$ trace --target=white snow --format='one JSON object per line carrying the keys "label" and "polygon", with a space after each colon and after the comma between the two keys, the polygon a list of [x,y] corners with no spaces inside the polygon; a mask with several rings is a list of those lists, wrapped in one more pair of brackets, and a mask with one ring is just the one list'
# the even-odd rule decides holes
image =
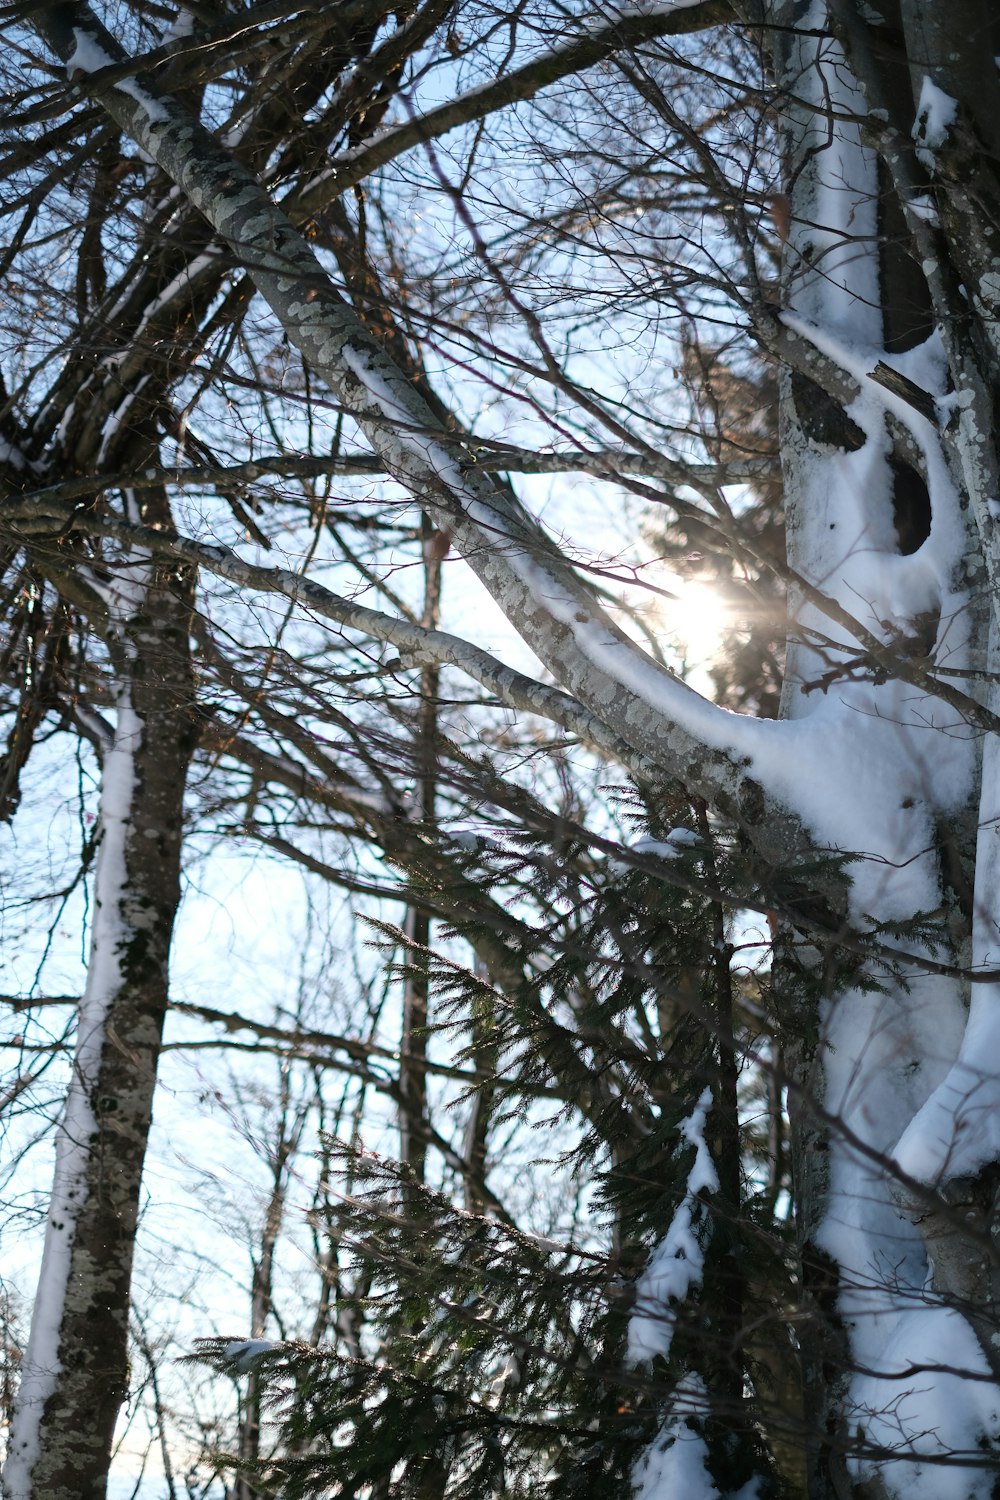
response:
{"label": "white snow", "polygon": [[[935,909],[941,900],[934,823],[963,805],[973,783],[976,744],[960,718],[926,694],[900,684],[841,681],[815,696],[801,719],[776,727],[775,743],[756,755],[753,767],[767,786],[784,785],[787,800],[828,847],[868,853],[850,866],[850,910],[856,922],[901,920]],[[846,369],[862,388],[849,413],[868,437],[861,451],[818,462],[809,479],[817,524],[807,571],[878,635],[883,620],[905,632],[924,609],[941,609],[935,651],[941,663],[960,668],[968,663],[967,598],[957,582],[964,535],[960,506],[933,423],[868,377],[879,359],[893,365],[933,396],[943,394],[943,372],[938,340],[895,359],[789,313],[785,321]],[[872,1413],[878,1408],[895,1415],[894,1447],[919,1451],[919,1415],[939,1400],[938,1442],[963,1446],[968,1425],[935,1373],[920,1378],[928,1400],[910,1423],[912,1380],[885,1360],[887,1349],[918,1346],[929,1262],[919,1227],[900,1213],[882,1164],[838,1138],[834,1129],[830,1142],[828,1211],[816,1239],[843,1269],[839,1308],[859,1367],[884,1371],[876,1403],[869,1377],[858,1374],[850,1387],[859,1426],[872,1443],[889,1440]],[[848,991],[829,998],[822,1011],[826,1110],[872,1152],[888,1158],[915,1116],[926,1124],[903,1165],[928,1167],[928,1136],[940,1135],[940,1121],[924,1114],[962,1046],[965,1017],[958,982],[915,971],[908,990],[890,982],[883,994]],[[887,448],[881,414],[887,408],[908,427],[925,455],[932,514],[930,537],[917,552],[903,558],[887,530],[879,532],[877,482]],[[912,1500],[941,1500],[940,1470],[899,1463],[898,1490]],[[827,536],[831,522],[847,533],[841,552]],[[969,1495],[976,1494],[974,1471],[964,1470]],[[802,613],[819,628],[819,614]],[[920,946],[906,944],[919,960]]]}
{"label": "white snow", "polygon": [[260,1357],[283,1347],[283,1342],[258,1338],[241,1341],[230,1341],[223,1347],[222,1354],[223,1359],[233,1364],[240,1374],[249,1372]]}
{"label": "white snow", "polygon": [[71,81],[77,72],[92,73],[114,65],[114,60],[100,45],[94,38],[80,28],[74,28],[74,50],[66,64],[67,73]]}
{"label": "white snow", "polygon": [[[1000,1158],[1000,982],[992,980],[972,985],[970,1010],[957,1061],[903,1133],[893,1155],[908,1177],[936,1186],[957,1177],[973,1177],[987,1164]],[[1000,970],[1000,741],[992,734],[984,742],[976,859],[976,894],[973,917],[972,973]],[[1000,642],[995,624],[991,630],[989,665],[993,677],[988,702],[995,712],[1000,710],[1000,689],[996,685],[1000,662]]]}
{"label": "white snow", "polygon": [[[104,50],[96,39],[79,27],[73,28],[74,50],[66,64],[67,75],[71,82],[78,73],[90,74],[115,65],[116,61]],[[129,96],[140,105],[152,123],[169,120],[169,114],[163,103],[147,93],[134,79],[122,78],[115,83],[115,89]]]}
{"label": "white snow", "polygon": [[[682,1415],[671,1415],[666,1418],[657,1436],[636,1462],[632,1472],[632,1500],[721,1500],[707,1467],[708,1449],[702,1436],[686,1423]],[[693,1385],[696,1377],[689,1376],[688,1381]]]}
{"label": "white snow", "polygon": [[[688,1419],[708,1415],[709,1403],[705,1386],[698,1375],[688,1373],[678,1383],[672,1395],[669,1410],[656,1437],[636,1462],[631,1473],[632,1500],[723,1500],[711,1477],[707,1464],[708,1452],[706,1442]],[[725,1500],[760,1500],[760,1481],[754,1477],[734,1493],[730,1493]]]}
{"label": "white snow", "polygon": [[907,205],[910,213],[935,227],[939,226],[939,216],[936,204],[928,193],[912,197]]}
{"label": "white snow", "polygon": [[[700,847],[701,841],[698,835],[690,829],[680,827],[670,831],[665,839],[659,840],[649,836],[644,836],[627,845],[629,854],[654,855],[666,860],[676,860],[685,848]],[[637,867],[630,859],[611,858],[608,862],[608,872],[617,877],[625,875]]]}
{"label": "white snow", "polygon": [[102,432],[98,455],[98,463],[103,462],[111,443],[124,423],[129,411],[147,378],[143,377],[134,389],[126,392],[119,406],[114,409],[107,417]]}
{"label": "white snow", "polygon": [[629,1319],[626,1359],[631,1366],[668,1355],[672,1341],[674,1318],[670,1305],[684,1300],[692,1288],[701,1285],[704,1261],[703,1243],[709,1230],[705,1205],[696,1196],[702,1192],[711,1193],[718,1190],[718,1178],[704,1139],[705,1122],[712,1103],[711,1088],[705,1087],[691,1115],[680,1124],[679,1131],[686,1145],[696,1147],[696,1158],[687,1179],[685,1195],[675,1213],[666,1235],[655,1248],[636,1286],[636,1300]]}
{"label": "white snow", "polygon": [[[814,200],[790,224],[788,241],[791,296],[806,316],[873,342],[881,337],[877,256],[869,249],[877,243],[876,196],[869,191],[875,158],[861,143],[860,121],[865,113],[865,99],[855,86],[839,45],[830,37],[825,4],[817,4],[797,22],[803,29],[790,52],[784,83],[801,107],[786,111],[786,124],[798,139],[792,150],[813,152]],[[827,129],[831,110],[838,116],[835,130]]]}
{"label": "white snow", "polygon": [[0,435],[0,464],[8,464],[19,470],[23,470],[25,466],[25,459],[19,449],[7,442],[4,438]]}
{"label": "white snow", "polygon": [[[416,448],[536,599],[567,628],[588,660],[702,741],[741,758],[776,799],[798,813],[820,847],[851,853],[850,911],[854,922],[907,920],[941,902],[934,824],[962,806],[975,775],[975,742],[958,714],[900,681],[844,676],[803,700],[802,717],[778,724],[721,713],[619,637],[525,547],[508,515],[474,491],[451,454],[414,423],[362,357],[352,365],[398,428],[401,447]],[[823,213],[842,214],[823,259],[822,295],[802,297],[815,316],[786,313],[786,323],[849,371],[861,389],[849,412],[866,437],[859,451],[816,456],[801,476],[811,498],[810,532],[798,563],[805,575],[883,641],[909,635],[939,614],[934,651],[940,664],[960,669],[968,663],[968,599],[958,579],[965,538],[962,510],[933,422],[868,376],[881,359],[936,398],[946,395],[940,340],[891,358],[879,347],[869,311],[878,301],[857,251],[865,226],[855,212],[874,165],[859,148],[834,154]],[[827,1109],[872,1152],[888,1156],[909,1123],[945,1078],[961,1047],[964,1017],[958,984],[916,975],[908,989],[891,983],[883,994],[852,990],[829,999],[822,1014]],[[908,1319],[928,1277],[927,1255],[918,1226],[900,1216],[882,1167],[832,1134],[829,1210],[817,1238],[845,1271],[840,1307],[859,1365],[876,1368],[887,1347],[908,1337]],[[674,1306],[702,1282],[706,1214],[695,1178],[639,1280],[626,1357],[634,1364],[670,1353]],[[893,524],[885,411],[905,424],[924,453],[932,512],[930,535],[916,553],[901,555]],[[637,1479],[653,1495],[664,1474],[683,1466],[684,1483],[699,1483],[698,1439],[686,1438],[684,1447],[664,1441]],[[859,652],[849,633],[811,604],[799,618],[835,643],[811,660],[815,675]],[[890,1408],[910,1392],[897,1371],[886,1379],[885,1403]],[[929,1468],[909,1500],[940,1500]],[[940,1442],[962,1439],[952,1427],[947,1407]]]}
{"label": "white snow", "polygon": [[[886,1494],[911,1500],[984,1500],[993,1480],[978,1443],[998,1433],[997,1395],[968,1322],[937,1304],[928,1287],[933,1269],[918,1221],[900,1210],[884,1162],[894,1155],[909,1175],[932,1182],[1000,1155],[1000,987],[974,984],[968,1029],[959,982],[918,969],[907,987],[887,980],[883,993],[851,991],[830,996],[822,1008],[823,1107],[846,1131],[830,1130],[828,1208],[816,1239],[841,1267],[839,1309],[858,1368],[848,1392],[845,1431],[900,1455],[889,1460],[853,1460],[858,1483],[880,1470]],[[793,533],[794,567],[884,641],[932,628],[935,663],[960,673],[973,662],[964,569],[968,518],[950,473],[938,425],[870,376],[881,361],[914,382],[934,403],[942,426],[966,395],[949,391],[940,337],[902,355],[884,351],[870,217],[856,217],[856,200],[879,201],[874,161],[859,149],[854,125],[838,119],[829,148],[820,138],[829,118],[819,97],[828,86],[835,103],[845,102],[846,68],[835,47],[819,38],[800,45],[798,72],[783,81],[816,94],[816,125],[802,124],[802,143],[816,146],[820,186],[791,233],[803,267],[788,280],[792,305],[782,320],[854,377],[861,391],[847,411],[866,439],[855,453],[804,444],[792,454],[799,529]],[[833,666],[843,673],[789,703],[794,716],[753,752],[752,772],[800,815],[819,843],[866,856],[848,864],[850,916],[860,926],[933,912],[942,900],[936,829],[966,805],[975,782],[975,739],[959,716],[926,692],[846,671],[857,651],[848,634],[809,602],[796,609],[803,628],[822,633],[834,646],[793,648],[791,682],[814,683]],[[930,535],[915,553],[900,555],[893,521],[886,411],[903,423],[923,453],[931,508]],[[988,844],[1000,814],[995,756],[988,747],[979,844],[974,962],[979,969],[1000,962],[997,910],[1000,862]],[[925,80],[914,134],[930,163],[954,119],[954,102]],[[969,1464],[948,1469],[918,1461],[922,1457],[965,1452]],[[933,217],[930,198],[911,204],[918,216]],[[811,13],[821,29],[827,12],[818,4]],[[921,946],[901,941],[919,962]],[[817,61],[809,80],[808,47]]]}
{"label": "white snow", "polygon": [[156,296],[145,309],[133,335],[134,339],[141,335],[151,320],[167,305],[186,288],[195,281],[203,270],[217,262],[220,252],[216,245],[211,244],[184,266],[181,270]]}
{"label": "white snow", "polygon": [[957,116],[957,101],[933,82],[929,75],[924,75],[911,136],[917,144],[917,155],[923,165],[930,170],[934,170],[934,151],[944,145],[949,130]]}
{"label": "white snow", "polygon": [[900,1453],[900,1458],[850,1460],[850,1469],[858,1483],[880,1474],[890,1493],[926,1500],[991,1500],[996,1469],[919,1462],[919,1456],[932,1458],[960,1454],[970,1461],[980,1456],[979,1435],[1000,1433],[1000,1393],[989,1378],[989,1367],[967,1322],[955,1310],[932,1305],[930,1297],[910,1307],[907,1317],[898,1319],[893,1335],[883,1343],[874,1362],[874,1374],[863,1373],[852,1383],[852,1405],[846,1416],[849,1429],[861,1424],[868,1443]]}
{"label": "white snow", "polygon": [[185,6],[179,6],[175,16],[162,33],[162,39],[165,44],[174,40],[182,40],[192,35],[194,31],[195,21],[194,13]]}

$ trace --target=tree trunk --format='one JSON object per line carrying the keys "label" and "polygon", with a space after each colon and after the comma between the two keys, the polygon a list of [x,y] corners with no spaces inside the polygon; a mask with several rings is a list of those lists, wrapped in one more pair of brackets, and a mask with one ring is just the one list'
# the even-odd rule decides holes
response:
{"label": "tree trunk", "polygon": [[[782,437],[790,565],[807,580],[908,655],[928,655],[952,669],[983,665],[988,622],[981,554],[971,506],[950,477],[962,464],[913,408],[902,413],[923,452],[922,472],[902,466],[891,456],[885,418],[894,408],[865,377],[884,360],[926,389],[943,378],[926,286],[920,296],[898,199],[865,135],[866,102],[834,37],[813,28],[795,32],[796,6],[778,6],[776,75],[784,96],[786,178],[791,216],[782,280],[786,322],[854,374],[859,394],[845,409],[800,374],[783,372]],[[968,1269],[971,1240],[943,1201],[905,1192],[891,1163],[898,1145],[959,1055],[970,987],[962,978],[865,966],[855,987],[816,986],[813,1019],[787,1016],[795,1098],[796,1194],[803,1288],[810,1317],[803,1336],[808,1412],[809,1494],[817,1500],[901,1495],[913,1481],[913,1462],[886,1463],[893,1451],[961,1451],[967,1415],[948,1408],[944,1366],[976,1375],[982,1361],[970,1332],[981,1333],[982,1278],[942,1275],[945,1265],[930,1227],[962,1243],[956,1259]],[[858,930],[900,923],[909,951],[966,968],[969,962],[968,874],[974,865],[979,778],[978,744],[965,725],[944,733],[944,705],[850,670],[851,642],[814,603],[799,597],[784,693],[783,717],[827,723],[829,759],[816,775],[835,779],[814,801],[813,832],[856,854],[850,865],[849,920]],[[900,104],[899,31],[872,26],[884,96]],[[923,549],[938,573],[923,595],[907,560]],[[927,948],[918,933],[921,913],[939,912],[939,941]],[[928,1391],[938,1390],[931,1446],[921,1425]],[[884,798],[871,797],[872,784],[892,770]],[[945,528],[952,527],[950,551],[939,545]],[[971,1314],[965,1327],[950,1306]]]}
{"label": "tree trunk", "polygon": [[[426,910],[415,904],[408,908],[405,920],[406,951],[401,1046],[399,1127],[400,1131],[400,1160],[409,1167],[418,1186],[425,1182],[427,1147],[427,1037],[429,993],[428,952],[432,928]],[[413,808],[418,821],[430,835],[436,820],[436,805],[439,668],[428,666],[422,668],[413,743],[414,771]],[[424,596],[421,623],[427,629],[438,629],[440,622],[441,575],[441,537],[426,517],[422,517]],[[410,1204],[412,1212],[420,1213],[419,1193]],[[444,551],[449,542],[445,535]]]}
{"label": "tree trunk", "polygon": [[185,776],[194,740],[188,638],[190,579],[134,553],[121,559],[108,586],[109,648],[116,662],[114,732],[104,754],[100,808],[102,831],[96,866],[88,978],[79,1016],[72,1078],[58,1136],[56,1169],[40,1277],[4,1475],[4,1492],[9,1500],[99,1500],[105,1493],[115,1422],[128,1389],[127,1341],[130,1285],[140,1188],[168,987],[168,954],[179,895],[179,867]]}

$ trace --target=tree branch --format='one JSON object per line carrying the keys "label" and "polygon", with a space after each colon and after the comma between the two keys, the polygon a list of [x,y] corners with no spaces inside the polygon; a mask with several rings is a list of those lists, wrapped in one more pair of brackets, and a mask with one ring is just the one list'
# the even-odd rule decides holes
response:
{"label": "tree branch", "polygon": [[[108,112],[179,186],[235,252],[304,359],[333,390],[397,480],[411,492],[440,529],[451,533],[457,548],[543,663],[575,698],[606,727],[600,738],[623,742],[662,775],[675,777],[744,828],[767,859],[787,862],[811,845],[801,821],[746,773],[747,753],[763,726],[715,707],[639,650],[631,639],[609,618],[547,536],[510,491],[478,473],[464,444],[451,437],[411,383],[336,291],[311,249],[251,175],[174,101],[156,97],[143,82],[102,89],[98,76],[84,75]],[[43,7],[32,18],[36,28],[71,69],[122,60],[123,52],[82,2]],[[311,584],[296,578],[294,596],[308,604]]]}
{"label": "tree branch", "polygon": [[316,215],[334,198],[356,186],[374,171],[411,149],[513,104],[526,101],[554,82],[596,66],[624,47],[658,39],[663,36],[688,34],[736,19],[730,0],[704,0],[699,4],[669,10],[656,8],[645,14],[635,11],[622,13],[613,20],[544,54],[492,83],[469,90],[457,98],[391,128],[342,155],[338,161],[309,184],[293,193],[283,206],[294,217]]}

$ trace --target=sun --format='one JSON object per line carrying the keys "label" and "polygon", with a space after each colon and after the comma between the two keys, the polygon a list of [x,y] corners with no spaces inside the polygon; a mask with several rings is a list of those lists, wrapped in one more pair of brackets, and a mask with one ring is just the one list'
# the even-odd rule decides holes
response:
{"label": "sun", "polygon": [[672,574],[662,585],[665,592],[659,596],[653,610],[656,633],[661,639],[666,654],[677,657],[677,667],[687,676],[707,673],[722,654],[726,638],[733,624],[731,603],[715,581],[707,578],[686,578]]}

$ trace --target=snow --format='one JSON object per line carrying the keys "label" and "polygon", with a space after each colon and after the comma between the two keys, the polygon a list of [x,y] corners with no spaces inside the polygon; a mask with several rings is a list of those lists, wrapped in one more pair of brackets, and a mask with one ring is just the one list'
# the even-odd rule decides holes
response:
{"label": "snow", "polygon": [[248,1373],[261,1356],[275,1351],[284,1347],[283,1342],[257,1338],[241,1341],[228,1341],[222,1349],[222,1359],[234,1365],[239,1374]]}
{"label": "snow", "polygon": [[[966,1407],[948,1401],[942,1377],[930,1373],[917,1383],[929,1391],[924,1406],[916,1405],[906,1360],[886,1364],[888,1349],[918,1349],[926,1321],[927,1252],[919,1227],[901,1214],[882,1163],[916,1119],[924,1123],[902,1166],[929,1168],[928,1139],[940,1134],[941,1117],[927,1101],[939,1098],[962,1042],[965,1019],[959,984],[915,969],[908,988],[889,982],[881,994],[852,989],[827,999],[821,1011],[826,1112],[842,1122],[849,1139],[830,1139],[828,1207],[816,1241],[843,1269],[838,1308],[860,1368],[885,1372],[882,1379],[856,1374],[849,1392],[863,1433],[872,1443],[890,1441],[875,1412],[893,1427],[892,1447],[920,1452],[927,1409],[938,1403],[936,1443],[968,1446]],[[960,504],[934,426],[927,418],[868,378],[878,360],[891,364],[934,396],[945,394],[939,341],[894,358],[789,312],[784,321],[850,372],[862,390],[848,413],[867,435],[862,449],[831,461],[819,457],[807,478],[815,523],[805,570],[877,635],[910,630],[924,610],[941,610],[934,652],[941,663],[960,668],[968,663],[967,598],[958,583],[964,536]],[[801,719],[776,727],[774,743],[756,754],[752,768],[766,786],[779,787],[820,843],[865,855],[850,862],[850,910],[855,924],[899,920],[936,909],[941,899],[935,825],[965,804],[975,775],[975,740],[955,713],[904,683],[841,680],[812,699]],[[929,539],[909,557],[896,552],[890,515],[877,487],[887,450],[882,413],[889,409],[907,426],[925,455],[932,516]],[[899,1461],[899,1484],[911,1500],[942,1500],[941,1470]],[[830,622],[804,609],[803,618],[840,640]],[[969,1325],[955,1323],[975,1345]],[[919,962],[920,944],[906,944]],[[968,1487],[972,1470],[958,1471]]]}
{"label": "snow", "polygon": [[[66,64],[67,75],[72,82],[78,73],[90,74],[115,65],[117,60],[113,58],[104,50],[96,39],[79,27],[73,27],[74,50]],[[169,114],[162,102],[147,93],[134,79],[122,78],[115,83],[115,89],[129,96],[142,108],[151,122],[160,122],[169,120]]]}
{"label": "snow", "polygon": [[[629,854],[637,855],[654,855],[666,860],[675,860],[680,856],[685,848],[701,847],[701,840],[697,834],[689,829],[681,827],[670,831],[665,839],[659,840],[649,836],[644,836],[626,846]],[[625,875],[636,868],[633,860],[613,858],[608,861],[608,872],[617,877]]]}
{"label": "snow", "polygon": [[[453,455],[424,432],[361,356],[352,365],[398,428],[400,446],[416,449],[551,617],[567,627],[585,658],[704,743],[737,756],[777,801],[796,811],[820,848],[850,853],[850,914],[856,925],[905,920],[938,907],[941,897],[935,826],[962,807],[974,782],[975,742],[959,714],[903,682],[846,674],[801,699],[798,717],[775,725],[723,713],[664,672],[619,635],[522,540],[524,526],[470,485]],[[935,399],[947,397],[941,342],[935,337],[904,355],[888,356],[879,344],[877,280],[863,253],[874,163],[855,140],[830,153],[815,218],[832,228],[818,250],[823,274],[804,284],[785,322],[850,373],[860,388],[848,414],[865,435],[858,451],[798,455],[810,511],[795,566],[884,642],[916,635],[923,619],[938,620],[933,648],[937,662],[958,671],[969,663],[968,597],[960,581],[966,535],[962,508],[933,422],[869,376],[879,362],[891,365]],[[974,1423],[936,1375],[927,1376],[928,1403],[918,1408],[905,1365],[880,1365],[888,1349],[915,1347],[929,1266],[921,1229],[898,1211],[882,1162],[947,1076],[961,1047],[965,1017],[958,983],[917,972],[926,951],[911,943],[915,974],[909,986],[886,982],[882,993],[852,989],[828,999],[821,1012],[826,1111],[843,1121],[849,1139],[830,1136],[828,1211],[816,1237],[843,1269],[839,1307],[859,1368],[879,1371],[879,1410],[915,1414],[896,1435],[896,1447],[930,1455],[916,1423],[934,1400],[942,1400],[936,1442],[961,1448]],[[627,1358],[632,1365],[670,1354],[674,1322],[671,1308],[702,1283],[707,1210],[696,1194],[713,1189],[711,1162],[699,1152],[683,1201],[640,1278],[628,1332]],[[913,554],[901,555],[893,519],[885,412],[903,422],[924,454],[931,508],[930,535]],[[641,1496],[714,1496],[704,1471],[704,1446],[695,1432],[667,1425],[635,1471]],[[799,618],[834,644],[795,659],[801,681],[859,654],[849,631],[809,604]],[[911,1464],[907,1500],[942,1500],[937,1469]],[[857,1373],[849,1390],[863,1427],[876,1428],[870,1376]],[[646,842],[640,852],[677,857],[673,840]],[[971,1330],[958,1318],[948,1333],[972,1340]],[[695,1136],[704,1128],[696,1113],[690,1125]]]}
{"label": "snow", "polygon": [[679,1125],[679,1132],[686,1143],[696,1149],[696,1158],[687,1182],[687,1193],[692,1196],[702,1191],[713,1193],[719,1190],[719,1180],[704,1138],[704,1129],[712,1101],[711,1089],[706,1086],[694,1111]]}
{"label": "snow", "polygon": [[183,290],[197,280],[202,271],[217,262],[220,252],[216,244],[210,244],[207,249],[188,261],[181,270],[156,296],[145,309],[132,337],[136,340],[142,334],[152,319]]}
{"label": "snow", "polygon": [[162,33],[162,39],[165,44],[175,40],[183,40],[193,35],[195,24],[195,17],[193,12],[184,6],[179,6],[174,18]]}
{"label": "snow", "polygon": [[900,1458],[849,1460],[850,1471],[859,1483],[880,1474],[890,1493],[936,1500],[990,1500],[996,1471],[957,1465],[919,1463],[919,1459],[961,1454],[972,1460],[983,1455],[978,1445],[981,1434],[996,1436],[1000,1430],[1000,1393],[989,1378],[989,1367],[967,1322],[955,1310],[931,1305],[928,1297],[924,1305],[911,1306],[908,1318],[898,1320],[896,1332],[879,1351],[874,1373],[865,1373],[855,1378],[847,1421],[851,1430],[862,1424],[869,1444],[901,1453]]}
{"label": "snow", "polygon": [[0,435],[0,464],[7,464],[22,471],[25,467],[25,459],[19,449],[7,442],[4,438]]}
{"label": "snow", "polygon": [[[656,1437],[636,1462],[632,1471],[632,1500],[723,1500],[708,1469],[708,1448],[702,1436],[690,1423],[688,1419],[707,1414],[709,1405],[705,1386],[698,1376],[688,1373],[678,1383],[672,1395],[669,1411]],[[760,1500],[760,1482],[755,1476],[725,1500]]]}
{"label": "snow", "polygon": [[241,144],[254,122],[254,115],[248,111],[240,120],[224,132],[221,138],[221,144],[230,150],[236,150]]}
{"label": "snow", "polygon": [[93,37],[79,28],[74,28],[74,50],[66,64],[67,73],[71,80],[77,72],[93,73],[114,65],[115,60],[107,53]]}
{"label": "snow", "polygon": [[[719,1492],[711,1478],[707,1465],[708,1451],[704,1440],[679,1414],[665,1420],[657,1436],[637,1461],[632,1473],[633,1500],[719,1500]],[[687,1378],[693,1385],[695,1376]]]}
{"label": "snow", "polygon": [[924,75],[911,136],[917,144],[917,155],[922,164],[933,172],[934,168],[934,151],[944,145],[950,128],[954,122],[957,114],[957,101],[933,82],[929,75]]}
{"label": "snow", "polygon": [[[936,1183],[1000,1156],[1000,993],[996,984],[974,984],[967,1026],[960,982],[919,970],[920,957],[946,957],[904,942],[916,961],[908,986],[883,976],[882,992],[851,990],[830,996],[821,1007],[822,1108],[845,1131],[829,1130],[827,1209],[815,1239],[840,1267],[838,1309],[856,1364],[843,1415],[846,1432],[899,1457],[852,1459],[852,1478],[906,1500],[979,1500],[990,1493],[993,1471],[975,1464],[998,1431],[997,1398],[971,1325],[930,1291],[933,1268],[919,1222],[902,1210],[884,1161],[894,1157],[909,1176]],[[854,206],[879,199],[874,162],[859,146],[854,125],[839,120],[828,150],[820,137],[827,121],[819,97],[828,85],[848,113],[864,115],[863,100],[850,110],[846,70],[834,44],[818,38],[800,43],[799,72],[782,82],[816,94],[816,124],[802,123],[800,142],[817,148],[815,205],[802,204],[792,238],[803,260],[788,278],[789,302],[782,321],[852,376],[860,391],[847,413],[865,437],[854,453],[804,443],[792,454],[798,529],[792,531],[792,566],[883,640],[922,635],[921,618],[935,630],[930,649],[935,663],[958,673],[973,663],[964,560],[969,541],[966,505],[952,480],[938,424],[870,376],[881,362],[928,393],[942,426],[968,396],[950,391],[939,335],[902,355],[882,348],[874,233]],[[751,773],[799,815],[819,845],[863,855],[850,861],[849,911],[855,926],[906,919],[940,909],[939,828],[969,803],[976,776],[976,742],[961,717],[924,691],[845,670],[858,652],[848,632],[807,601],[795,611],[804,629],[822,633],[834,646],[793,648],[787,701],[794,717],[752,750]],[[995,749],[987,744],[978,854],[974,963],[979,970],[1000,963],[998,927],[1000,775]],[[906,427],[923,455],[931,510],[930,535],[914,553],[900,555],[893,519],[886,412]],[[931,163],[954,118],[954,102],[925,79],[914,134]],[[919,1459],[964,1452],[968,1464],[946,1469]],[[839,665],[845,671],[807,693],[794,693]],[[909,205],[918,216],[933,218],[933,202],[926,196]],[[825,22],[825,7],[815,6],[818,28]],[[819,63],[809,78],[808,49]]]}
{"label": "snow", "polygon": [[[969,1015],[957,1061],[903,1133],[893,1155],[904,1173],[917,1181],[938,1186],[954,1178],[973,1177],[987,1164],[1000,1158],[1000,982],[973,983]],[[1000,969],[1000,925],[998,921],[1000,897],[1000,741],[992,734],[984,742],[976,859],[976,899],[974,907],[972,973]],[[1000,645],[994,625],[990,648],[990,668],[993,675],[989,703],[994,711],[1000,710],[1000,693],[995,682],[1000,659]]]}
{"label": "snow", "polygon": [[127,414],[148,377],[143,377],[134,389],[127,392],[119,406],[111,412],[105,422],[101,437],[98,455],[98,463],[103,462],[110,445],[125,421]]}
{"label": "snow", "polygon": [[695,1161],[687,1179],[685,1195],[675,1213],[667,1233],[654,1250],[636,1286],[636,1300],[629,1320],[626,1361],[633,1365],[669,1355],[675,1322],[669,1304],[684,1300],[692,1288],[701,1285],[704,1262],[703,1242],[708,1231],[705,1206],[696,1195],[718,1191],[719,1181],[704,1138],[705,1123],[712,1103],[711,1088],[705,1087],[691,1115],[680,1124],[679,1132],[686,1145],[696,1147]]}
{"label": "snow", "polygon": [[916,195],[909,200],[908,209],[911,214],[935,227],[939,227],[939,217],[936,205],[929,194]]}
{"label": "snow", "polygon": [[[910,431],[925,459],[932,514],[931,536],[917,552],[905,558],[887,551],[877,560],[879,568],[899,575],[897,610],[905,615],[908,598],[911,615],[925,608],[935,585],[945,592],[961,558],[964,541],[958,498],[937,432],[932,423],[905,400],[871,379],[871,373],[880,362],[894,368],[939,399],[945,396],[943,385],[945,368],[938,334],[904,356],[890,356],[878,347],[855,343],[788,310],[781,315],[783,322],[841,366],[862,387],[862,394],[848,409],[848,414],[869,434],[862,455],[873,445],[886,451],[883,433],[874,420],[881,408],[890,412]],[[854,498],[854,504],[868,498],[863,492]],[[858,460],[858,454],[850,454],[846,460]]]}
{"label": "snow", "polygon": [[[816,4],[796,23],[803,28],[791,50],[783,82],[792,97],[801,100],[801,108],[789,110],[786,121],[797,139],[791,150],[813,152],[814,201],[792,219],[788,237],[790,294],[805,315],[840,329],[853,328],[855,335],[875,342],[881,335],[877,257],[860,249],[877,243],[876,196],[869,191],[875,156],[862,145],[860,121],[866,113],[864,97],[854,85],[839,45],[830,38],[825,4]],[[827,130],[830,110],[838,115],[836,130]]]}

